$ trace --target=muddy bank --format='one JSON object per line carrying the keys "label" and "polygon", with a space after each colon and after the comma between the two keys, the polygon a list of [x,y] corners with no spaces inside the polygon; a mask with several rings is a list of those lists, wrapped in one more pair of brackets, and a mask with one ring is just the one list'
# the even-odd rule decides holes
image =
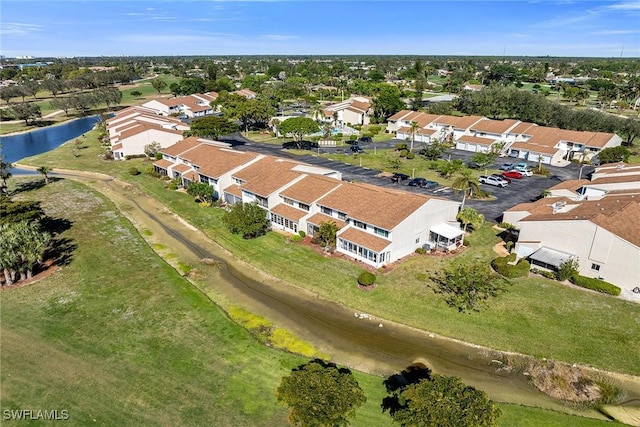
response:
{"label": "muddy bank", "polygon": [[[58,176],[74,179],[87,183],[110,198],[139,230],[146,229],[151,231],[150,239],[169,248],[186,262],[197,264],[203,258],[220,259],[222,267],[215,275],[207,279],[207,288],[225,298],[290,330],[323,352],[331,355],[334,361],[363,371],[385,376],[400,371],[410,364],[419,362],[442,374],[459,376],[467,383],[485,391],[495,400],[545,408],[604,419],[602,415],[594,411],[583,412],[571,409],[534,388],[520,368],[525,366],[525,357],[521,355],[504,353],[450,339],[371,316],[322,298],[317,295],[272,277],[239,260],[153,199],[142,194],[128,184],[116,180],[109,176],[83,172],[56,170]],[[626,390],[628,399],[640,399],[640,378],[603,372]],[[630,406],[638,407],[640,403]]]}

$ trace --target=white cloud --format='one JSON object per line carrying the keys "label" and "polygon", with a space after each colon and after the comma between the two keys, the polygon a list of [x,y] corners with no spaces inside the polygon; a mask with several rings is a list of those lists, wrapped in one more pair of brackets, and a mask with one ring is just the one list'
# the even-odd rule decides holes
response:
{"label": "white cloud", "polygon": [[607,6],[608,9],[619,10],[636,10],[640,11],[640,1],[638,0],[634,0],[636,1],[630,1],[618,3]]}
{"label": "white cloud", "polygon": [[42,31],[42,27],[38,25],[22,23],[3,23],[0,29],[0,35],[21,36],[28,36]]}
{"label": "white cloud", "polygon": [[594,35],[604,36],[611,35],[617,35],[636,34],[640,34],[640,29],[636,30],[605,30],[593,32],[589,33],[589,34]]}

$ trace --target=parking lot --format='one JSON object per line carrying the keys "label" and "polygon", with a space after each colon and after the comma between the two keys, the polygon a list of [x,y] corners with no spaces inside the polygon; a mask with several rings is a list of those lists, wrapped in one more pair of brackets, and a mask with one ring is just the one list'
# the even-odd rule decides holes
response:
{"label": "parking lot", "polygon": [[[480,184],[480,188],[494,196],[495,200],[485,200],[467,199],[466,206],[472,207],[484,215],[486,220],[498,222],[504,211],[518,204],[535,201],[541,196],[542,191],[568,179],[578,179],[579,171],[579,165],[570,165],[564,168],[545,166],[553,173],[549,178],[538,176],[526,177],[522,179],[512,179],[511,184],[504,188],[497,187],[490,185]],[[447,198],[458,201],[462,201],[462,194],[456,194],[451,188],[443,187],[428,189],[408,186],[409,179],[395,184],[390,177],[379,177],[380,171],[362,167],[311,155],[301,156],[294,156],[277,146],[255,143],[248,141],[236,147],[239,149],[258,152],[281,157],[290,157],[311,164],[340,171],[344,180],[354,182],[362,182],[388,188],[393,188],[416,193]],[[451,150],[450,159],[460,159],[469,162],[474,153],[457,150]],[[376,144],[377,148],[389,148],[401,141],[392,140]],[[503,163],[511,163],[515,159],[505,158],[499,158],[491,168],[496,169]],[[582,177],[586,177],[594,169],[589,167],[583,167]],[[321,152],[344,151],[344,148],[335,148],[331,150],[322,147]],[[366,151],[373,148],[363,144],[366,156]]]}

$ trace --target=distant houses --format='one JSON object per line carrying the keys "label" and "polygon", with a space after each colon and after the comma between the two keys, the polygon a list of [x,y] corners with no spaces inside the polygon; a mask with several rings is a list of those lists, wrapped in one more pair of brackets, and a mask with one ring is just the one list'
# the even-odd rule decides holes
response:
{"label": "distant houses", "polygon": [[161,115],[168,116],[175,116],[182,115],[186,117],[193,118],[209,115],[214,113],[214,109],[210,104],[217,99],[218,95],[215,91],[202,94],[195,94],[171,98],[160,98],[152,100],[142,104],[143,107],[152,109]]}
{"label": "distant houses", "polygon": [[339,127],[346,125],[366,125],[370,124],[370,117],[372,113],[372,104],[369,98],[361,96],[353,96],[344,101],[324,106],[321,117],[315,117],[321,121],[327,122]]}
{"label": "distant houses", "polygon": [[214,142],[188,138],[162,151],[163,158],[153,164],[157,172],[174,178],[179,177],[186,186],[191,182],[204,182],[213,186],[216,197],[228,203],[255,203],[264,209],[272,228],[295,234],[302,231],[313,237],[323,222],[332,221],[337,225],[336,248],[338,252],[376,268],[392,263],[422,247],[453,250],[461,246],[464,234],[456,220],[460,203],[447,199],[382,188],[366,184],[342,182],[340,172],[287,159],[229,149]]}
{"label": "distant houses", "polygon": [[[387,132],[396,134],[396,138],[401,139],[415,138],[416,142],[430,143],[447,141],[453,143],[457,149],[474,152],[484,152],[495,151],[503,155],[532,162],[557,166],[565,166],[575,159],[588,161],[603,149],[621,145],[623,138],[613,133],[566,130],[542,126],[513,119],[495,120],[479,116],[457,116],[435,115],[407,110],[402,110],[389,118],[387,124]],[[412,129],[412,123],[416,123],[418,128]]]}

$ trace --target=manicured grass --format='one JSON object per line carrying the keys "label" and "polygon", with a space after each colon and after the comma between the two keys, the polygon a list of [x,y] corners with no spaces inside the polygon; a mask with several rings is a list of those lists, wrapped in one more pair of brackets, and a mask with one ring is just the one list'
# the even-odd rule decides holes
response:
{"label": "manicured grass", "polygon": [[[31,285],[1,292],[1,374],[2,394],[1,409],[66,409],[70,416],[67,425],[215,425],[286,426],[286,409],[276,403],[274,392],[282,377],[307,359],[261,346],[243,329],[231,321],[207,298],[153,253],[128,222],[119,215],[109,201],[80,184],[62,180],[18,197],[41,199],[48,215],[71,220],[71,226],[60,237],[70,239],[74,246],[71,262],[48,277]],[[499,404],[505,415],[500,426],[597,426],[605,423],[532,408]],[[368,399],[356,415],[353,426],[391,426],[390,417],[381,413],[380,404],[385,393],[381,377],[354,372]],[[15,425],[5,420],[2,425]]]}
{"label": "manicured grass", "polygon": [[[640,310],[639,305],[617,299],[573,289],[543,278],[515,279],[509,291],[478,313],[463,315],[448,307],[441,296],[431,291],[429,275],[451,262],[453,258],[414,255],[405,259],[389,272],[378,275],[377,288],[372,292],[361,292],[353,283],[362,270],[358,263],[325,257],[300,244],[287,244],[283,235],[274,232],[255,240],[245,240],[229,233],[221,221],[223,210],[196,207],[192,199],[184,193],[167,190],[163,182],[142,174],[132,178],[124,171],[140,162],[104,162],[97,157],[87,156],[83,167],[105,171],[112,167],[115,174],[137,185],[242,259],[273,275],[365,312],[451,337],[502,350],[512,351],[574,363],[587,364],[604,369],[635,374],[640,373],[640,330],[637,326]],[[470,235],[470,247],[459,257],[478,257],[488,262],[495,256],[491,247],[500,240],[495,230],[486,226]],[[63,160],[59,154],[64,148],[30,159],[28,163],[36,165],[46,164],[51,157],[58,158],[59,166]],[[79,159],[74,159],[73,167],[82,168]]]}

